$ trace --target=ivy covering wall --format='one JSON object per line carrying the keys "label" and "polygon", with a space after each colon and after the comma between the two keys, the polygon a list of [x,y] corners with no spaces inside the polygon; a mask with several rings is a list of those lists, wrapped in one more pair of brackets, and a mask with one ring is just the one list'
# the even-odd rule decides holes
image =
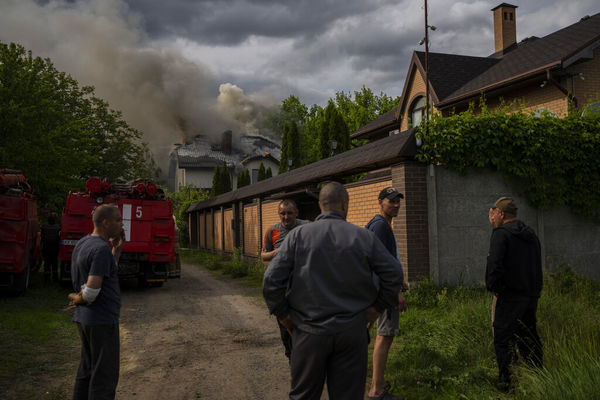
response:
{"label": "ivy covering wall", "polygon": [[505,107],[493,111],[481,104],[476,114],[474,105],[462,113],[444,117],[434,115],[426,128],[423,123],[416,132],[424,139],[417,156],[418,161],[437,164],[464,174],[473,169],[489,169],[499,171],[516,183],[516,190],[529,201],[532,206],[543,209],[564,204],[575,213],[590,218],[600,224],[600,112],[583,115],[580,110],[573,109],[567,117],[560,119],[548,114],[536,116],[522,111],[514,112]]}

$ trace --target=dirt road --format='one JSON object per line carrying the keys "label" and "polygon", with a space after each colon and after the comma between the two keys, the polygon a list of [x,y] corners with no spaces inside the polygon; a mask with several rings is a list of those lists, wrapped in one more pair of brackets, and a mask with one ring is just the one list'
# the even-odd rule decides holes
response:
{"label": "dirt road", "polygon": [[289,371],[275,320],[269,316],[265,305],[257,297],[247,296],[258,289],[247,289],[228,281],[218,279],[200,267],[183,264],[181,279],[168,281],[163,287],[140,291],[123,289],[122,294],[121,327],[121,370],[116,399],[167,399],[171,400],[188,399],[226,399],[279,400],[287,398],[289,387]]}

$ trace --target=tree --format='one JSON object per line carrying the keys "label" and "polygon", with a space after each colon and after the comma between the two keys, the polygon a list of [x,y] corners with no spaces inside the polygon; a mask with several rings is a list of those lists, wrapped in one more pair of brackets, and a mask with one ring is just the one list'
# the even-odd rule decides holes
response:
{"label": "tree", "polygon": [[250,177],[249,172],[246,168],[240,172],[240,173],[237,178],[237,187],[238,189],[242,187],[246,186],[250,184]]}
{"label": "tree", "polygon": [[258,172],[257,181],[261,181],[265,179],[266,173],[266,171],[263,163],[261,161]]}
{"label": "tree", "polygon": [[271,167],[268,167],[266,170],[265,179],[271,178],[272,176],[272,171]]}
{"label": "tree", "polygon": [[281,137],[283,135],[285,124],[289,122],[294,121],[297,125],[301,126],[305,120],[308,113],[308,108],[303,104],[300,101],[296,96],[291,95],[283,101],[278,111],[270,120],[268,124],[275,133],[277,137]]}
{"label": "tree", "polygon": [[332,152],[332,142],[336,140],[337,146],[334,153],[338,154],[347,150],[350,148],[349,138],[349,134],[347,126],[343,118],[336,109],[334,102],[330,100],[324,112],[324,117],[322,122],[319,127],[318,144],[318,148],[320,159],[326,158],[330,156]]}
{"label": "tree", "polygon": [[224,160],[221,169],[221,178],[220,185],[221,183],[220,193],[218,194],[226,193],[232,190],[232,182],[230,172]]}
{"label": "tree", "polygon": [[338,110],[343,117],[348,127],[349,132],[353,132],[372,121],[393,108],[399,103],[400,97],[393,98],[381,92],[379,96],[373,94],[372,90],[363,86],[360,91],[354,91],[354,100],[351,99],[349,94],[342,92],[337,92],[335,98]]}
{"label": "tree", "polygon": [[157,178],[158,172],[146,143],[141,141],[141,133],[131,127],[124,121],[120,112],[109,108],[108,103],[94,96],[94,88],[90,86],[80,87],[77,81],[65,73],[56,70],[50,59],[35,58],[20,45],[12,43],[8,45],[0,42],[0,166],[22,170],[34,188],[39,205],[49,204],[55,210],[62,209],[69,190],[83,190],[86,179],[93,176],[106,178],[110,181],[127,181],[138,177]]}
{"label": "tree", "polygon": [[175,217],[177,227],[180,231],[181,244],[186,247],[189,243],[188,221],[189,221],[187,210],[191,204],[208,199],[210,197],[208,191],[197,188],[192,184],[181,186],[177,192],[166,194],[172,199],[173,209],[173,213]]}
{"label": "tree", "polygon": [[222,193],[221,191],[222,189],[221,177],[222,177],[220,168],[218,164],[214,167],[213,175],[211,193],[211,197],[214,197]]}
{"label": "tree", "polygon": [[284,126],[283,131],[281,151],[281,155],[278,170],[279,174],[286,172],[288,169],[288,155],[289,149],[288,151],[289,145],[289,125],[287,122]]}

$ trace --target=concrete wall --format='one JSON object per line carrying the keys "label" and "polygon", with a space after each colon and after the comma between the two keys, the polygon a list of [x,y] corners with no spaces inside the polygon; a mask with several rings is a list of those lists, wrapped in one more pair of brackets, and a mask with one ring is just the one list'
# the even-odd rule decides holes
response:
{"label": "concrete wall", "polygon": [[600,226],[573,215],[564,208],[540,211],[530,206],[524,198],[515,193],[512,184],[499,173],[487,172],[472,172],[464,176],[440,167],[429,166],[427,173],[430,271],[436,283],[461,283],[474,284],[484,281],[486,262],[492,228],[488,220],[488,209],[499,196],[513,196],[518,207],[518,218],[535,230],[542,244],[542,257],[547,268],[566,261],[577,272],[600,279]]}

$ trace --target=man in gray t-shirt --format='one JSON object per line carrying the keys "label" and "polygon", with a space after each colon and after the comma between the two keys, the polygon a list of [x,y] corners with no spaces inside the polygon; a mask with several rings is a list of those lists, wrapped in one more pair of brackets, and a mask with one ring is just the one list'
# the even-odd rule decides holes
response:
{"label": "man in gray t-shirt", "polygon": [[[94,230],[91,234],[79,240],[73,251],[71,269],[73,287],[77,293],[68,294],[72,306],[76,307],[73,320],[77,325],[82,344],[81,358],[75,383],[73,399],[114,399],[119,375],[119,314],[121,305],[117,263],[125,241],[121,214],[115,205],[101,205],[94,210],[93,216]],[[112,251],[108,243],[113,245]]]}

